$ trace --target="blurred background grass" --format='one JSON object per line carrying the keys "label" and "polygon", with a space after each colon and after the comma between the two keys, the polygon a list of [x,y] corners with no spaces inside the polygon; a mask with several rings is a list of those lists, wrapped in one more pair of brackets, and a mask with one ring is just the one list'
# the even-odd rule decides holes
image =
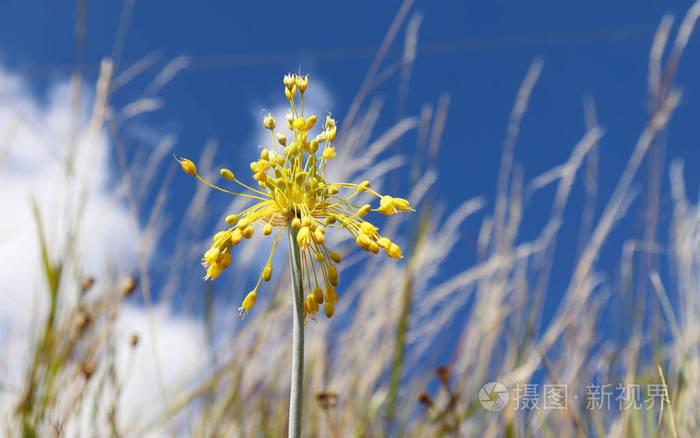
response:
{"label": "blurred background grass", "polygon": [[[633,144],[611,146],[626,158],[606,176],[600,146],[617,120],[599,126],[595,98],[584,98],[584,132],[559,165],[529,178],[516,153],[519,135],[547,62],[535,57],[519,84],[512,84],[512,101],[498,163],[482,180],[483,196],[469,197],[461,185],[445,191],[443,180],[453,181],[488,153],[446,146],[443,136],[446,126],[461,119],[448,117],[454,97],[447,91],[415,110],[406,103],[421,83],[412,78],[423,13],[409,0],[396,9],[378,48],[326,55],[361,59],[366,72],[349,102],[337,102],[341,131],[334,180],[374,180],[417,205],[415,215],[388,218],[382,229],[404,247],[404,260],[369,263],[347,240],[333,241],[343,255],[341,297],[333,319],[307,324],[304,436],[698,436],[700,432],[700,298],[698,294],[700,210],[686,193],[687,174],[697,175],[694,164],[665,158],[672,114],[697,87],[692,80],[677,87],[675,78],[700,13],[698,2],[682,17],[662,17],[657,28],[636,30],[649,38],[646,106]],[[283,436],[287,431],[291,306],[284,251],[278,257],[279,273],[246,321],[236,319],[236,310],[266,252],[255,238],[237,250],[233,273],[214,283],[203,283],[199,259],[218,222],[245,202],[227,204],[203,186],[186,191],[171,155],[184,149],[173,135],[149,128],[146,116],[168,108],[159,92],[180,72],[199,64],[186,56],[157,64],[151,54],[133,63],[121,62],[135,2],[126,0],[118,17],[112,53],[101,61],[95,82],[82,55],[88,43],[88,1],[78,1],[74,21],[76,61],[69,64],[70,80],[54,87],[46,110],[26,89],[36,70],[2,71],[0,110],[0,172],[2,176],[4,304],[0,324],[0,432],[8,436]],[[589,409],[586,402],[590,384],[666,384],[670,402],[661,409]],[[516,409],[515,392],[527,384],[567,384],[569,397],[567,410]],[[479,403],[479,389],[488,381],[500,381],[510,390],[511,402],[501,412],[489,412]],[[216,176],[222,147],[213,139],[197,149],[199,172]],[[255,152],[259,120],[236,138],[235,148]],[[317,114],[334,108],[322,91],[308,102]],[[255,65],[267,56],[207,60]],[[396,103],[387,110],[380,87],[392,87]],[[253,111],[280,103],[276,94]],[[642,225],[627,226],[626,218],[637,215]],[[581,38],[576,32],[544,39]],[[506,38],[490,44],[527,44]],[[137,139],[150,138],[154,147],[144,147]],[[303,58],[290,54],[289,63],[301,63]]]}

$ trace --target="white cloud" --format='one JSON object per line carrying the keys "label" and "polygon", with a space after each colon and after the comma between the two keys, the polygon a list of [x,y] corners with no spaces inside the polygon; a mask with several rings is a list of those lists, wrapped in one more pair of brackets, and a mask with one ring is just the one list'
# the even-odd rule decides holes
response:
{"label": "white cloud", "polygon": [[[100,279],[114,278],[132,271],[142,233],[125,203],[115,195],[114,188],[119,186],[111,161],[113,156],[110,143],[104,131],[92,136],[88,132],[88,119],[94,95],[89,89],[82,90],[79,111],[78,123],[74,123],[70,83],[66,81],[51,87],[44,100],[32,95],[24,78],[0,68],[0,206],[2,213],[0,224],[0,360],[0,383],[21,389],[32,342],[49,303],[42,271],[36,222],[32,210],[32,199],[36,200],[42,217],[51,255],[55,257],[67,247],[65,230],[70,226],[83,196],[85,200],[84,216],[75,239],[81,259],[79,265],[66,267]],[[144,409],[148,409],[149,417],[156,414],[154,407],[160,407],[160,395],[156,383],[153,351],[157,352],[157,357],[164,387],[174,391],[183,380],[202,367],[205,350],[199,323],[186,317],[175,317],[163,306],[150,315],[141,307],[124,306],[117,322],[116,337],[125,340],[118,344],[117,356],[118,370],[126,382],[121,403],[124,408],[120,420],[124,425],[143,417]],[[0,391],[0,420],[11,416],[19,394]],[[66,175],[66,164],[69,155],[72,129],[76,132],[74,174]],[[127,340],[133,332],[141,336],[141,344],[133,351]],[[61,295],[62,302],[69,303],[76,297]]]}

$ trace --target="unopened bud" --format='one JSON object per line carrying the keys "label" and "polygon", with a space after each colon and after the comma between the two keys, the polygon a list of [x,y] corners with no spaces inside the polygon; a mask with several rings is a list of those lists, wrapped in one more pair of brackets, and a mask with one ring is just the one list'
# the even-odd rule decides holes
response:
{"label": "unopened bud", "polygon": [[275,120],[272,115],[269,112],[268,114],[263,120],[264,127],[270,130],[274,129],[276,125]]}
{"label": "unopened bud", "polygon": [[314,290],[313,295],[315,300],[319,305],[323,304],[324,300],[323,291],[320,287],[316,286]]}
{"label": "unopened bud", "polygon": [[83,364],[81,368],[81,371],[86,380],[89,380],[96,370],[97,366],[95,362],[89,362],[84,364]]}
{"label": "unopened bud", "polygon": [[337,404],[338,400],[338,394],[331,392],[322,392],[318,394],[317,393],[316,398],[319,404],[322,409],[327,409],[333,407]]}
{"label": "unopened bud", "polygon": [[74,321],[74,323],[76,330],[79,334],[83,332],[90,322],[90,317],[86,314],[84,312],[80,312],[75,316]]}
{"label": "unopened bud", "polygon": [[233,180],[234,178],[234,174],[228,169],[221,169],[220,172],[221,176],[225,179],[229,180]]}
{"label": "unopened bud", "polygon": [[304,130],[306,125],[305,126],[305,121],[303,117],[300,117],[293,121],[292,125],[295,130]]}
{"label": "unopened bud", "polygon": [[81,289],[83,293],[87,292],[90,288],[91,289],[95,282],[95,278],[91,276],[87,276],[89,277],[84,278],[82,284]]}
{"label": "unopened bud", "polygon": [[449,388],[450,372],[449,368],[446,366],[441,366],[436,370],[436,374],[441,382],[445,387]]}
{"label": "unopened bud", "polygon": [[305,128],[307,131],[312,129],[314,126],[317,120],[317,118],[315,115],[311,115],[313,116],[308,117],[305,122]]}
{"label": "unopened bud", "polygon": [[330,318],[333,316],[334,312],[334,304],[329,302],[324,303],[324,307],[325,313],[328,318]]}
{"label": "unopened bud", "polygon": [[429,408],[433,406],[433,401],[431,397],[424,391],[421,391],[417,396],[417,401]]}
{"label": "unopened bud", "polygon": [[191,160],[182,158],[184,159],[179,159],[179,163],[180,163],[182,168],[185,173],[191,176],[196,176],[197,174],[197,170],[195,165]]}
{"label": "unopened bud", "polygon": [[271,278],[273,271],[273,269],[271,265],[269,264],[264,268],[263,273],[263,278],[265,281],[269,281]]}
{"label": "unopened bud", "polygon": [[130,296],[135,290],[138,284],[136,280],[133,276],[131,276],[124,279],[121,286],[122,296],[126,297]]}

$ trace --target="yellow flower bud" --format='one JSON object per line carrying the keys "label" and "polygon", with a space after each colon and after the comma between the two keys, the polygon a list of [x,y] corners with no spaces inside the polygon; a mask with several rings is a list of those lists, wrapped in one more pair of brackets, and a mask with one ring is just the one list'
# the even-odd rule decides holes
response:
{"label": "yellow flower bud", "polygon": [[325,128],[328,129],[329,129],[336,126],[336,121],[329,116],[327,116],[326,119],[325,124]]}
{"label": "yellow flower bud", "polygon": [[326,302],[324,305],[324,307],[325,313],[328,318],[330,318],[333,316],[334,312],[334,305],[335,304]]}
{"label": "yellow flower bud", "polygon": [[310,246],[312,242],[312,240],[311,233],[309,228],[303,226],[299,231],[298,235],[297,236],[297,242],[302,249],[304,249]]}
{"label": "yellow flower bud", "polygon": [[365,192],[370,186],[370,181],[366,180],[365,180],[358,185],[358,187],[357,191],[360,192]]}
{"label": "yellow flower bud", "polygon": [[299,150],[299,147],[295,142],[284,148],[284,153],[287,157],[288,158],[300,151]]}
{"label": "yellow flower bud", "polygon": [[401,198],[392,198],[392,202],[391,203],[393,207],[400,211],[404,212],[408,210],[410,204],[408,200]]}
{"label": "yellow flower bud", "polygon": [[369,237],[374,237],[377,232],[378,228],[368,222],[362,222],[360,229],[362,233],[363,233]]}
{"label": "yellow flower bud", "polygon": [[330,214],[326,217],[325,222],[330,225],[335,223],[336,222],[336,218],[334,215]]}
{"label": "yellow flower bud", "polygon": [[315,139],[309,143],[307,153],[309,153],[311,155],[315,154],[318,150],[319,142]]}
{"label": "yellow flower bud", "polygon": [[316,252],[315,255],[316,260],[321,263],[325,261],[325,256],[320,252]]}
{"label": "yellow flower bud", "polygon": [[231,238],[232,245],[237,245],[242,239],[243,238],[243,234],[240,228],[236,228],[232,233]]}
{"label": "yellow flower bud", "polygon": [[247,316],[248,313],[254,305],[257,299],[257,294],[255,290],[253,290],[247,295],[242,304],[238,309],[243,317]]}
{"label": "yellow flower bud", "polygon": [[306,179],[308,175],[307,173],[302,171],[303,172],[298,172],[295,176],[295,183],[298,185],[303,185],[303,184]]}
{"label": "yellow flower bud", "polygon": [[225,179],[229,180],[233,180],[234,178],[234,174],[228,169],[221,169],[220,172],[221,176]]}
{"label": "yellow flower bud", "polygon": [[327,146],[324,150],[322,156],[323,159],[329,159],[335,157],[336,155],[335,151],[333,147]]}
{"label": "yellow flower bud", "polygon": [[263,277],[264,281],[269,281],[271,278],[273,271],[273,269],[271,265],[269,264],[267,265],[266,265],[263,271]]}
{"label": "yellow flower bud", "polygon": [[370,243],[370,239],[365,235],[361,233],[357,236],[356,242],[357,246],[365,250],[369,250]]}
{"label": "yellow flower bud", "polygon": [[285,146],[287,140],[285,135],[279,132],[276,134],[277,141],[283,146]]}
{"label": "yellow flower bud", "polygon": [[312,223],[312,221],[310,217],[308,216],[304,216],[302,219],[302,226],[305,227],[311,227]]}
{"label": "yellow flower bud", "polygon": [[317,120],[317,116],[313,115],[306,119],[305,124],[305,130],[311,130],[314,126]]}
{"label": "yellow flower bud", "polygon": [[323,304],[324,300],[323,294],[323,290],[319,287],[317,285],[314,290],[313,295],[315,300],[317,304]]}
{"label": "yellow flower bud", "polygon": [[394,258],[402,258],[402,253],[400,247],[394,243],[391,243],[389,247],[385,249],[385,250],[389,257]]}
{"label": "yellow flower bud", "polygon": [[387,215],[392,215],[397,212],[393,204],[393,197],[385,195],[381,197],[380,202],[380,206],[377,211],[382,214]]}
{"label": "yellow flower bud", "polygon": [[333,262],[338,263],[340,263],[342,259],[341,255],[336,252],[332,251],[329,254],[329,256]]}
{"label": "yellow flower bud", "polygon": [[253,236],[254,232],[254,226],[252,225],[250,225],[245,228],[244,228],[242,232],[243,236],[247,239],[249,239]]}
{"label": "yellow flower bud", "polygon": [[371,206],[368,204],[364,204],[358,211],[358,216],[364,216],[368,214],[371,210]]}
{"label": "yellow flower bud", "polygon": [[203,264],[211,265],[215,263],[218,257],[219,253],[219,251],[218,247],[214,246],[215,247],[212,247],[204,253],[203,258]]}
{"label": "yellow flower bud", "polygon": [[223,254],[222,258],[219,263],[220,264],[222,269],[226,269],[230,265],[232,258],[231,253],[227,252]]}
{"label": "yellow flower bud", "polygon": [[272,233],[273,229],[272,225],[268,224],[266,224],[263,229],[263,234],[265,235],[269,235]]}
{"label": "yellow flower bud", "polygon": [[384,237],[380,237],[376,242],[380,248],[387,248],[391,245],[391,241],[388,238]]}
{"label": "yellow flower bud", "polygon": [[266,148],[262,149],[260,156],[261,156],[261,159],[266,161],[269,160],[269,152],[271,152],[267,149]]}
{"label": "yellow flower bud", "polygon": [[300,229],[302,226],[301,220],[297,217],[295,217],[292,221],[292,228],[296,229]]}
{"label": "yellow flower bud", "polygon": [[300,117],[293,121],[292,125],[295,131],[296,130],[304,130],[305,126],[305,121],[303,117]]}
{"label": "yellow flower bud", "polygon": [[284,165],[286,160],[284,156],[280,155],[278,155],[276,159],[279,166],[283,166]]}
{"label": "yellow flower bud", "polygon": [[239,221],[238,226],[241,230],[242,229],[248,226],[251,222],[251,221],[249,217],[245,217]]}
{"label": "yellow flower bud", "polygon": [[325,244],[325,236],[323,232],[323,228],[318,227],[314,232],[313,235],[315,242],[321,245]]}
{"label": "yellow flower bud", "polygon": [[275,120],[272,115],[269,112],[268,115],[264,118],[263,123],[265,127],[266,128],[270,130],[274,129],[276,125]]}
{"label": "yellow flower bud", "polygon": [[338,277],[338,273],[337,268],[335,265],[329,264],[328,269],[328,277],[331,279],[337,279]]}
{"label": "yellow flower bud", "polygon": [[335,288],[329,285],[327,285],[325,289],[325,302],[333,304],[337,303],[338,300],[338,296],[337,292]]}
{"label": "yellow flower bud", "polygon": [[223,269],[221,265],[215,264],[214,264],[207,269],[207,273],[204,280],[209,279],[216,279],[221,273]]}
{"label": "yellow flower bud", "polygon": [[180,159],[179,162],[180,163],[182,168],[185,173],[191,176],[196,176],[197,174],[196,166],[195,165],[191,160],[187,159]]}
{"label": "yellow flower bud", "polygon": [[258,162],[251,162],[250,164],[250,168],[252,172],[256,173],[260,170]]}
{"label": "yellow flower bud", "polygon": [[236,223],[238,220],[238,215],[234,214],[230,215],[229,215],[225,218],[225,222],[229,225],[232,225]]}
{"label": "yellow flower bud", "polygon": [[316,314],[319,310],[319,303],[317,303],[314,297],[314,295],[310,294],[306,297],[305,304],[306,307],[308,312],[312,314]]}
{"label": "yellow flower bud", "polygon": [[289,88],[285,88],[285,96],[286,96],[288,100],[292,100],[294,97],[296,93],[296,86],[295,86],[290,90]]}
{"label": "yellow flower bud", "polygon": [[260,170],[261,171],[265,171],[269,169],[271,167],[269,162],[266,160],[261,159],[261,160],[258,161],[258,167]]}
{"label": "yellow flower bud", "polygon": [[379,252],[379,248],[378,244],[374,241],[370,241],[369,250],[371,252],[375,254],[376,254]]}

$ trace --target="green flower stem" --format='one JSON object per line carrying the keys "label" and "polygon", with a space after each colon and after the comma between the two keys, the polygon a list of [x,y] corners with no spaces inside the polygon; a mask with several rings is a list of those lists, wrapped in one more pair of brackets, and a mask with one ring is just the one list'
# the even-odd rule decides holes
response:
{"label": "green flower stem", "polygon": [[289,425],[288,438],[301,438],[302,399],[303,395],[303,373],[304,351],[304,300],[300,250],[297,241],[297,230],[292,227],[290,219],[288,229],[290,266],[292,275],[293,295],[293,327],[292,366],[290,392]]}

